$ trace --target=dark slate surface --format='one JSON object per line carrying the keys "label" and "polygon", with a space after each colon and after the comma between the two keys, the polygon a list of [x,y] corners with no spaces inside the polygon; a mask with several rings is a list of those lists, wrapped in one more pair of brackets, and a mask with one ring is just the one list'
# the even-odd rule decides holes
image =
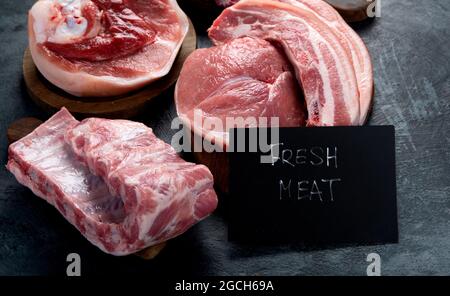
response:
{"label": "dark slate surface", "polygon": [[[406,1],[382,0],[381,17],[372,23],[360,25],[356,28],[365,41],[373,57],[375,81],[375,104],[369,124],[393,124],[396,128],[397,172],[400,243],[391,245],[306,248],[295,245],[256,248],[228,243],[226,237],[226,223],[220,211],[172,242],[156,260],[145,261],[133,256],[115,258],[103,253],[92,246],[50,206],[19,184],[3,167],[7,156],[6,128],[13,120],[26,116],[47,117],[31,101],[25,92],[21,71],[22,55],[26,45],[26,13],[34,0],[19,1],[3,0],[0,4],[0,66],[0,135],[0,154],[2,165],[0,169],[0,275],[65,274],[67,253],[78,252],[82,259],[82,274],[105,273],[129,273],[199,275],[304,275],[308,274],[329,275],[364,275],[366,268],[365,258],[369,252],[378,252],[382,259],[382,275],[450,274],[450,137],[447,133],[450,129],[450,20],[450,4],[447,0],[425,1]],[[170,92],[153,103],[149,112],[143,118],[162,139],[168,140],[173,133],[167,123],[176,115]],[[206,46],[208,41],[203,38],[200,45]]]}

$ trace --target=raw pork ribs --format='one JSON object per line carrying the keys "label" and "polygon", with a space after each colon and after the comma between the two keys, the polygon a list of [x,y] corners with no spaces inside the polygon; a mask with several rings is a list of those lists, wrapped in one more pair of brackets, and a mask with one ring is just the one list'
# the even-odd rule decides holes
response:
{"label": "raw pork ribs", "polygon": [[26,137],[12,144],[9,148],[9,159],[7,167],[15,176],[20,183],[28,187],[36,194],[51,204],[92,243],[107,253],[118,255],[127,255],[177,236],[208,215],[217,207],[217,197],[213,189],[213,178],[208,169],[204,166],[186,162],[179,157],[171,146],[158,139],[149,128],[142,124],[124,120],[88,119],[80,123],[64,108]]}

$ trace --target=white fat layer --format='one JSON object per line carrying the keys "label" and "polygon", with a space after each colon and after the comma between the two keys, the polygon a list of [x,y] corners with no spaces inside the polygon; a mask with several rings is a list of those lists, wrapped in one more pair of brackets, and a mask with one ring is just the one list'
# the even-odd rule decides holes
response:
{"label": "white fat layer", "polygon": [[[323,84],[323,88],[324,96],[326,100],[324,106],[320,106],[321,110],[320,116],[322,121],[324,125],[334,125],[335,110],[334,101],[335,100],[329,99],[333,97],[329,74],[327,65],[325,63],[325,58],[322,53],[319,47],[322,42],[322,36],[316,31],[310,27],[310,35],[312,40],[321,40],[318,42],[311,42],[313,47],[314,51],[317,55],[319,63],[317,65],[322,78],[325,78],[322,80]],[[317,93],[317,101],[319,98],[319,93]],[[328,47],[330,51],[334,53],[332,49]],[[337,67],[338,69],[341,67]]]}
{"label": "white fat layer", "polygon": [[82,15],[81,11],[83,6],[87,4],[90,0],[40,0],[33,6],[30,12],[34,20],[34,24],[33,27],[37,42],[42,43],[47,41],[62,44],[71,43],[83,37],[86,33],[88,22]]}
{"label": "white fat layer", "polygon": [[30,13],[34,20],[33,27],[37,44],[38,43],[42,43],[47,41],[47,36],[48,24],[50,20],[54,14],[55,7],[53,1],[49,0],[42,0],[35,3],[35,4],[31,9]]}
{"label": "white fat layer", "polygon": [[243,24],[240,19],[240,24],[234,28],[233,34],[234,38],[244,35],[252,29],[252,25],[250,24]]}
{"label": "white fat layer", "polygon": [[174,48],[176,46],[176,42],[168,40],[161,39],[158,35],[156,38],[158,45],[162,46],[160,47]]}

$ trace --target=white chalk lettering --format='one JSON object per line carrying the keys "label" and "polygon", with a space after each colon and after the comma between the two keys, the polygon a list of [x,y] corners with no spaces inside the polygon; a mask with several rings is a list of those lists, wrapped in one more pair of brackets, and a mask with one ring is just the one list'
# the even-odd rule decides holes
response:
{"label": "white chalk lettering", "polygon": [[310,193],[301,196],[300,193],[301,192],[303,192],[308,191],[309,193],[309,188],[306,188],[302,186],[303,184],[308,185],[310,181],[304,180],[298,182],[298,194],[297,199],[300,200],[309,197],[310,199]]}
{"label": "white chalk lettering", "polygon": [[336,168],[338,167],[337,160],[337,147],[334,147],[334,153],[332,156],[330,153],[330,149],[331,148],[327,147],[327,158],[326,156],[327,160],[327,167],[330,167],[330,160],[334,160],[334,167]]}
{"label": "white chalk lettering", "polygon": [[323,179],[320,181],[327,183],[328,181],[329,185],[330,199],[332,201],[334,201],[333,188],[333,182],[339,182],[342,180],[339,178],[335,178],[333,179]]}
{"label": "white chalk lettering", "polygon": [[327,179],[323,179],[317,180],[313,179],[307,180],[298,180],[295,187],[291,186],[292,179],[280,179],[278,184],[279,186],[279,199],[284,200],[294,198],[298,200],[308,199],[309,201],[316,200],[323,202],[327,201],[331,202],[335,202],[335,183],[343,180],[340,178],[331,178]]}
{"label": "white chalk lettering", "polygon": [[317,195],[320,201],[323,202],[322,196],[322,192],[320,191],[316,181],[315,179],[312,184],[312,186],[310,196],[310,200],[311,200],[313,195]]}
{"label": "white chalk lettering", "polygon": [[283,193],[284,191],[288,191],[288,196],[290,199],[291,195],[291,189],[290,191],[291,185],[291,181],[290,179],[286,188],[284,185],[283,180],[281,180],[279,181],[280,191],[280,200],[283,199]]}
{"label": "white chalk lettering", "polygon": [[323,154],[324,151],[323,148],[319,147],[312,147],[310,151],[311,155],[316,159],[316,162],[315,162],[312,160],[310,160],[311,165],[315,166],[319,166],[323,164],[323,158],[319,155]]}

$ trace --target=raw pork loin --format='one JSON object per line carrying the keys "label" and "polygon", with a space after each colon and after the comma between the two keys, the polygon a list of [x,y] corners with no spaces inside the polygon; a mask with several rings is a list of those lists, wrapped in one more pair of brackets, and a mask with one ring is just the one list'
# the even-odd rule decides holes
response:
{"label": "raw pork loin", "polygon": [[[301,94],[289,63],[281,51],[264,40],[246,37],[236,39],[222,45],[205,49],[199,49],[190,55],[183,66],[175,91],[175,99],[178,113],[183,122],[197,134],[202,135],[211,142],[221,147],[228,145],[228,130],[225,130],[226,117],[241,118],[278,117],[280,126],[301,126],[305,124],[306,117],[304,105],[300,99]],[[205,119],[213,117],[221,120],[223,126],[206,126]],[[202,110],[203,120],[194,125],[194,110]],[[254,124],[262,125],[258,122],[248,121],[247,127],[257,126]]]}
{"label": "raw pork loin", "polygon": [[189,28],[188,19],[174,0],[38,0],[29,12],[29,45],[33,60],[39,70],[49,81],[69,93],[78,96],[111,96],[125,93],[143,86],[163,76],[169,72]]}
{"label": "raw pork loin", "polygon": [[[93,119],[80,123],[64,108],[26,137],[10,145],[7,168],[12,172],[20,183],[28,187],[37,195],[51,204],[92,243],[107,253],[118,255],[126,255],[165,241],[182,233],[195,223],[204,218],[216,208],[217,198],[212,188],[213,178],[206,167],[186,162],[179,158],[171,147],[155,137],[150,129],[141,124],[125,121]],[[109,168],[109,187],[100,177],[96,176],[78,159],[79,157],[92,162],[104,164],[103,168]],[[117,152],[106,153],[104,139],[115,136],[114,132],[120,132],[121,136],[110,143]],[[74,137],[79,130],[92,130],[92,135]],[[64,139],[66,133],[67,138],[74,140],[76,155]],[[80,145],[83,141],[90,150],[80,154]],[[99,148],[103,147],[105,155],[101,155]],[[101,176],[105,177],[104,171],[100,171]],[[109,192],[108,187],[113,190],[113,195]]]}

